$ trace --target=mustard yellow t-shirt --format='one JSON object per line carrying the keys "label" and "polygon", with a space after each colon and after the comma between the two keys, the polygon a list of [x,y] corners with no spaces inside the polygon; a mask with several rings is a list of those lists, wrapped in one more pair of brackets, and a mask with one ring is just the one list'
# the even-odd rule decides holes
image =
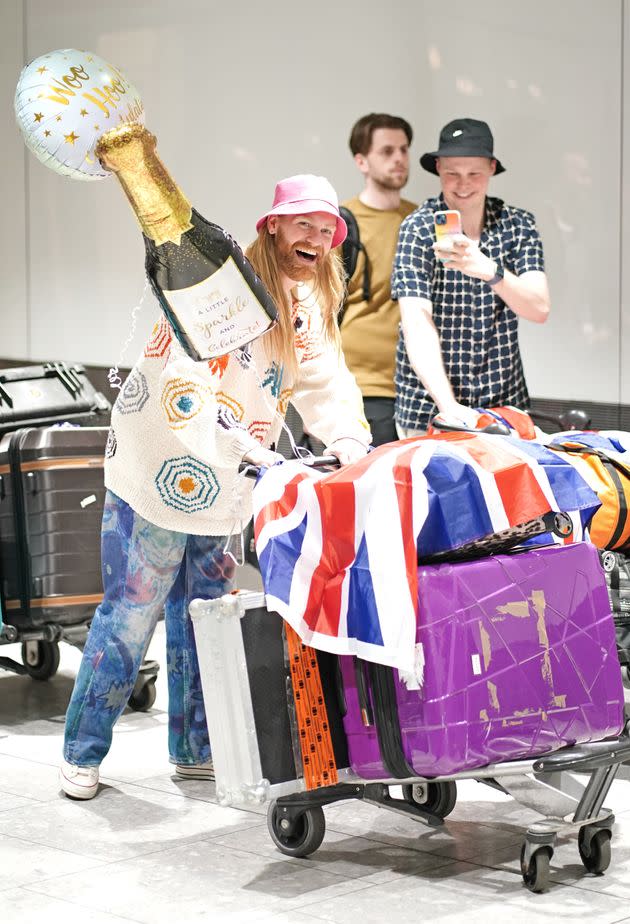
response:
{"label": "mustard yellow t-shirt", "polygon": [[400,315],[398,303],[391,300],[390,281],[400,225],[403,219],[415,209],[416,205],[406,200],[401,200],[400,206],[393,210],[373,209],[356,197],[343,203],[355,215],[359,228],[361,242],[366,248],[370,269],[370,299],[367,303],[363,297],[364,254],[359,252],[356,270],[349,281],[345,312],[341,326],[341,337],[346,363],[354,375],[364,397],[395,397],[394,374]]}

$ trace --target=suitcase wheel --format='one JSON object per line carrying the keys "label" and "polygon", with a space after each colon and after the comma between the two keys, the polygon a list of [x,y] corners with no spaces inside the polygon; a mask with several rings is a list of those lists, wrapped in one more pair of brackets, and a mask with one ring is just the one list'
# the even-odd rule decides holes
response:
{"label": "suitcase wheel", "polygon": [[607,869],[611,861],[611,844],[612,832],[608,829],[591,826],[585,826],[579,829],[578,846],[580,857],[585,868],[589,873],[601,874]]}
{"label": "suitcase wheel", "polygon": [[305,857],[316,851],[322,843],[325,832],[325,815],[320,805],[305,809],[301,814],[287,813],[287,809],[274,800],[269,805],[267,817],[268,828],[272,839],[280,851],[290,857]]}
{"label": "suitcase wheel", "polygon": [[147,680],[139,686],[134,687],[128,701],[128,706],[134,711],[146,712],[154,705],[157,693],[156,689],[155,678]]}
{"label": "suitcase wheel", "polygon": [[415,784],[402,786],[402,794],[405,801],[414,806],[420,806],[423,810],[443,819],[450,815],[455,807],[457,798],[457,787],[454,781]]}
{"label": "suitcase wheel", "polygon": [[135,684],[128,700],[128,706],[134,711],[138,711],[142,712],[150,710],[155,702],[157,693],[156,688],[156,680],[159,670],[159,663],[153,660],[144,660],[140,666]]}
{"label": "suitcase wheel", "polygon": [[34,679],[42,681],[50,679],[58,670],[60,659],[59,646],[57,642],[39,640],[22,642],[21,653],[23,663],[28,675]]}
{"label": "suitcase wheel", "polygon": [[526,845],[522,844],[520,861],[522,875],[524,883],[529,890],[536,893],[545,892],[549,887],[550,861],[553,854],[553,849],[549,846],[541,847],[532,854],[528,864],[525,861],[525,855]]}

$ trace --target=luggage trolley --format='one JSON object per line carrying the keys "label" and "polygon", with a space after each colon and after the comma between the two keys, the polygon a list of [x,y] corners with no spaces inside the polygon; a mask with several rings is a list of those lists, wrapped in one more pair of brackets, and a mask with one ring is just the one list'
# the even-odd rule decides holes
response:
{"label": "luggage trolley", "polygon": [[[402,722],[390,720],[385,692],[391,693],[393,669],[302,647],[321,677],[319,692],[310,691],[308,731],[295,710],[295,632],[265,606],[264,594],[244,591],[212,601],[193,600],[190,609],[195,634],[220,804],[229,805],[268,804],[268,829],[277,848],[290,857],[306,857],[318,849],[325,835],[324,806],[339,801],[356,798],[414,818],[429,827],[439,827],[456,806],[457,780],[474,779],[507,794],[542,817],[526,830],[520,856],[524,884],[534,893],[548,889],[550,862],[557,836],[577,832],[579,856],[588,872],[603,873],[610,863],[613,813],[603,805],[621,763],[630,762],[630,733],[623,719],[623,694],[603,574],[592,603],[597,611],[596,624],[605,627],[595,633],[598,656],[607,665],[596,691],[603,705],[603,717],[594,709],[589,713],[596,740],[566,746],[570,733],[553,740],[523,759],[501,759],[501,742],[492,751],[497,757],[456,769],[448,763],[430,763],[420,773],[406,762],[400,738]],[[463,565],[483,565],[482,582],[507,563],[514,569],[529,556],[553,556],[569,574],[579,558],[579,569],[600,569],[596,550],[585,542],[573,545],[477,559]],[[317,783],[307,771],[309,733],[318,738],[324,720],[335,757],[319,759]],[[364,725],[372,727],[369,740],[354,742],[345,714],[366,712]],[[566,520],[541,523],[566,535]],[[531,558],[522,573],[532,571]],[[409,704],[399,697],[401,711]],[[422,600],[432,591],[427,585]]]}
{"label": "luggage trolley", "polygon": [[[193,600],[190,608],[196,639],[217,783],[217,794],[220,805],[253,805],[268,802],[268,826],[271,838],[282,853],[295,858],[308,856],[318,849],[325,836],[324,806],[355,798],[412,817],[430,828],[440,827],[456,805],[458,780],[474,779],[503,792],[543,816],[526,830],[521,851],[521,867],[524,884],[534,893],[548,889],[550,864],[557,836],[577,832],[579,856],[587,872],[603,873],[610,863],[613,814],[603,803],[621,764],[630,760],[630,739],[627,726],[612,740],[574,745],[530,760],[507,761],[444,776],[400,778],[389,775],[367,781],[343,766],[346,755],[334,702],[334,657],[317,651],[322,677],[330,681],[324,687],[339,769],[336,784],[307,791],[294,743],[299,734],[292,732],[288,704],[282,619],[265,609],[263,594],[247,591],[212,601]],[[402,786],[400,797],[393,796],[389,787]],[[586,776],[586,784],[574,776],[575,772]]]}

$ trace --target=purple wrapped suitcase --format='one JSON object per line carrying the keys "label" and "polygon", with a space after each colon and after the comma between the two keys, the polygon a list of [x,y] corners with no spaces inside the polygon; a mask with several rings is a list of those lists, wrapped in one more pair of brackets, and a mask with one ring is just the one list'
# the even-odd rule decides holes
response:
{"label": "purple wrapped suitcase", "polygon": [[444,776],[493,763],[532,757],[576,742],[595,741],[620,733],[623,723],[623,690],[616,650],[614,625],[604,576],[596,548],[585,542],[463,562],[419,567],[419,622],[417,638],[425,661],[422,689],[408,689],[395,670],[349,657],[340,658],[346,710],[344,721],[352,770],[364,779]]}

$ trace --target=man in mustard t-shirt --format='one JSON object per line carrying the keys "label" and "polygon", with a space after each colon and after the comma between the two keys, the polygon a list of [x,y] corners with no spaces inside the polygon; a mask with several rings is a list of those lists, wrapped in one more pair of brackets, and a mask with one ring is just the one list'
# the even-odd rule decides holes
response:
{"label": "man in mustard t-shirt", "polygon": [[395,358],[400,316],[398,305],[391,299],[390,280],[400,224],[405,217],[415,210],[415,204],[401,198],[401,190],[407,182],[409,170],[409,148],[413,135],[411,125],[402,118],[381,113],[371,113],[358,120],[352,130],[348,143],[365,181],[364,188],[358,196],[343,203],[354,215],[358,225],[361,243],[356,268],[348,282],[348,289],[341,322],[342,344],[347,364],[356,379],[363,396],[365,413],[371,428],[374,446],[398,439],[394,421],[395,388],[394,384]]}

